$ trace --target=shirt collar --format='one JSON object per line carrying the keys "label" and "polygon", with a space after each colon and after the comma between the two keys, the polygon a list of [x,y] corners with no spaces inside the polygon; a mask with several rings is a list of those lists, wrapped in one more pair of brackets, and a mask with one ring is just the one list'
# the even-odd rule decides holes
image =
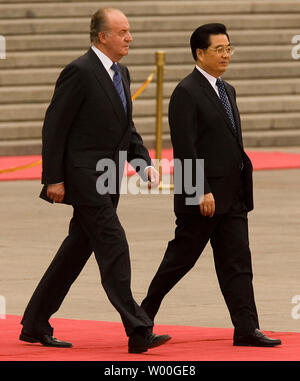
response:
{"label": "shirt collar", "polygon": [[92,49],[96,54],[100,60],[107,71],[109,72],[113,63],[113,61],[100,50],[93,45],[91,47]]}
{"label": "shirt collar", "polygon": [[196,67],[205,77],[210,83],[215,89],[216,85],[217,78],[211,75],[202,69],[197,65],[196,66]]}

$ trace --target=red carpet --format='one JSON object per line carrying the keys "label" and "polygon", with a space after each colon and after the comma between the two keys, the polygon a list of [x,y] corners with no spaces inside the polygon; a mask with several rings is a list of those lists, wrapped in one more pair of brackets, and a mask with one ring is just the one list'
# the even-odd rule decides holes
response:
{"label": "red carpet", "polygon": [[[0,157],[0,181],[11,180],[26,180],[41,179],[41,163],[28,169],[23,169],[11,172],[1,173],[3,170],[17,168],[28,164],[35,163],[41,160],[41,156],[35,156],[18,156]],[[280,152],[275,151],[273,152],[252,151],[248,153],[252,161],[255,170],[268,170],[277,169],[300,168],[300,154]],[[163,151],[162,157],[165,159],[172,160],[172,149],[167,149]],[[125,174],[130,175],[134,174],[133,170],[128,164],[125,170]],[[163,173],[168,173],[168,166],[162,164]],[[150,154],[153,159],[155,156],[155,151],[150,149]]]}
{"label": "red carpet", "polygon": [[51,324],[55,327],[54,336],[73,343],[73,348],[65,349],[50,348],[44,347],[39,344],[31,344],[19,341],[18,338],[21,328],[19,316],[8,315],[5,319],[0,319],[0,361],[139,361],[300,361],[300,333],[287,332],[265,333],[282,340],[282,345],[274,348],[233,347],[232,343],[233,329],[193,327],[187,326],[155,326],[155,333],[168,333],[172,338],[168,343],[160,347],[152,349],[143,354],[127,354],[127,338],[121,323],[81,320],[59,319],[52,319]]}

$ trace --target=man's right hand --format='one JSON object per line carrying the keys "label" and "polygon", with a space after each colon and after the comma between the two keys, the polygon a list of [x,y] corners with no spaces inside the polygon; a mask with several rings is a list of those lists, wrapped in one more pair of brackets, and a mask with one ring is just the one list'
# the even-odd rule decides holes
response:
{"label": "man's right hand", "polygon": [[47,196],[53,201],[57,203],[61,203],[63,201],[65,194],[65,190],[64,183],[60,183],[58,184],[52,184],[47,186]]}
{"label": "man's right hand", "polygon": [[212,193],[206,193],[200,200],[200,205],[199,203],[200,209],[200,213],[204,216],[206,216],[213,217],[215,210],[215,202],[214,197]]}

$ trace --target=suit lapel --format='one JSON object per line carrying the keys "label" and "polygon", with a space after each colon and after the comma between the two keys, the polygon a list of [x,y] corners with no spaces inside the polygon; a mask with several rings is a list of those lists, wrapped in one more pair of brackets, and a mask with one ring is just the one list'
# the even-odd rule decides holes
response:
{"label": "suit lapel", "polygon": [[130,90],[130,85],[127,79],[125,71],[123,66],[121,64],[119,67],[120,69],[123,85],[127,103],[127,109],[128,115],[131,115],[132,111],[132,102]]}
{"label": "suit lapel", "polygon": [[194,68],[194,73],[197,77],[201,84],[205,89],[205,91],[209,100],[213,103],[213,106],[217,111],[223,118],[225,122],[227,127],[229,128],[231,133],[235,136],[236,136],[235,132],[234,131],[230,120],[227,114],[221,101],[213,88],[209,82],[202,74],[197,68]]}
{"label": "suit lapel", "polygon": [[242,139],[241,126],[240,122],[240,118],[239,113],[234,95],[232,90],[228,84],[224,81],[224,84],[231,106],[235,121],[238,134],[239,141],[242,146],[243,146]]}
{"label": "suit lapel", "polygon": [[96,77],[99,84],[105,92],[107,96],[110,100],[117,116],[121,122],[127,119],[123,105],[119,95],[116,90],[112,81],[110,77],[99,58],[97,56],[92,49],[89,49],[88,54],[93,67],[94,73]]}

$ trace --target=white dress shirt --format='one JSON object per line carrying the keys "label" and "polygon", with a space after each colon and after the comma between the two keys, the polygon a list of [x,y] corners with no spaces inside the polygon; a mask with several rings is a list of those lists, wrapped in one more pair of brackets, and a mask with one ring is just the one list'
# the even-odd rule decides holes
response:
{"label": "white dress shirt", "polygon": [[202,69],[197,65],[196,66],[196,67],[205,77],[209,82],[213,88],[216,92],[219,97],[219,93],[218,88],[216,84],[217,78],[211,75]]}
{"label": "white dress shirt", "polygon": [[98,57],[111,78],[113,81],[114,72],[111,68],[114,62],[100,50],[93,45],[92,44],[91,48],[95,53]]}

